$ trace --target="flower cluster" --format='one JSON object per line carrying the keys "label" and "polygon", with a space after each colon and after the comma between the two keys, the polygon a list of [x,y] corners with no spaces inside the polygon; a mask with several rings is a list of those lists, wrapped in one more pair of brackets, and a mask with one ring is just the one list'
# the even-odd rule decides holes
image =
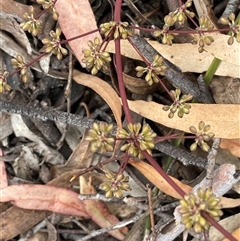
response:
{"label": "flower cluster", "polygon": [[193,228],[196,233],[200,233],[204,231],[204,230],[208,230],[210,226],[210,224],[206,219],[201,216],[201,212],[204,211],[206,212],[217,221],[218,221],[223,212],[221,211],[220,198],[216,197],[210,189],[206,189],[206,190],[199,189],[195,195],[192,193],[189,194],[184,196],[184,199],[180,200],[180,208],[179,212],[181,213],[182,218],[181,222],[185,225],[186,229],[189,229]]}
{"label": "flower cluster", "polygon": [[42,42],[45,46],[44,48],[46,53],[51,53],[55,55],[60,60],[62,59],[63,55],[67,55],[68,52],[67,49],[63,48],[61,45],[60,34],[61,36],[61,31],[58,27],[56,30],[56,32],[52,31],[50,31],[50,35],[52,39],[50,40],[46,38],[42,40]]}
{"label": "flower cluster", "polygon": [[199,53],[202,53],[204,50],[205,43],[207,45],[211,45],[212,42],[214,42],[214,40],[212,36],[205,36],[207,35],[203,34],[203,31],[208,31],[213,29],[214,27],[210,20],[205,16],[201,16],[199,19],[199,27],[195,30],[199,33],[200,37],[199,43],[199,47],[198,49]]}
{"label": "flower cluster", "polygon": [[13,68],[19,70],[20,70],[20,77],[23,82],[27,82],[29,78],[29,75],[27,66],[24,61],[22,56],[18,55],[16,58],[12,58],[11,61],[13,65]]}
{"label": "flower cluster", "polygon": [[195,14],[187,9],[187,8],[191,7],[192,3],[192,0],[189,0],[184,4],[171,14],[173,24],[171,26],[176,22],[177,22],[181,25],[183,25],[187,19],[188,17],[188,16],[192,18],[196,15]]}
{"label": "flower cluster", "polygon": [[201,149],[207,152],[208,152],[210,148],[206,141],[208,141],[213,138],[215,134],[211,132],[207,132],[210,130],[210,125],[204,125],[206,124],[202,121],[200,121],[198,126],[198,130],[193,126],[192,126],[189,128],[192,133],[196,135],[195,142],[190,146],[190,150],[192,151],[196,150],[198,144],[201,148]]}
{"label": "flower cluster", "polygon": [[236,38],[237,42],[240,43],[240,18],[237,23],[236,21],[236,17],[234,13],[232,13],[227,17],[229,18],[225,17],[221,17],[220,20],[222,24],[229,25],[231,29],[230,34],[229,32],[230,36],[228,40],[228,44],[231,45],[234,43],[234,38]]}
{"label": "flower cluster", "polygon": [[37,0],[37,3],[42,5],[43,8],[51,11],[52,12],[52,16],[54,20],[57,20],[59,15],[56,11],[55,7],[54,9],[54,5],[56,1],[57,0]]}
{"label": "flower cluster", "polygon": [[131,30],[128,29],[129,23],[127,22],[119,22],[109,21],[111,22],[104,23],[100,25],[100,31],[105,37],[109,37],[110,36],[112,32],[114,32],[113,35],[114,39],[116,39],[120,37],[123,39],[126,39],[127,37],[132,35],[132,34]]}
{"label": "flower cluster", "polygon": [[90,49],[84,49],[83,51],[84,57],[82,61],[86,64],[86,68],[90,71],[92,75],[96,75],[100,69],[106,72],[107,72],[109,68],[109,63],[111,60],[110,54],[109,53],[105,51],[101,51],[101,48],[100,39],[96,37],[94,40],[94,42],[92,41],[88,41],[88,47],[89,45]]}
{"label": "flower cluster", "polygon": [[180,7],[175,11],[170,13],[164,17],[164,23],[165,23],[162,30],[158,30],[154,31],[153,36],[158,37],[159,37],[161,34],[162,38],[161,40],[163,44],[172,45],[172,42],[174,38],[174,35],[169,33],[169,31],[170,27],[174,25],[177,21],[180,25],[183,25],[187,19],[188,16],[192,18],[196,15],[195,14],[187,9],[188,8],[192,5],[192,0],[188,0],[187,2]]}
{"label": "flower cluster", "polygon": [[119,198],[123,196],[123,191],[126,191],[131,189],[128,183],[129,179],[129,177],[127,176],[125,176],[121,173],[115,173],[108,171],[105,174],[105,175],[108,179],[109,180],[105,182],[100,184],[99,188],[107,193],[105,193],[105,196],[109,198],[114,197],[115,197]]}
{"label": "flower cluster", "polygon": [[112,131],[113,127],[113,125],[102,122],[99,124],[95,123],[93,124],[93,128],[89,130],[89,132],[86,138],[86,140],[90,141],[91,143],[91,150],[94,152],[99,151],[100,153],[104,153],[113,151],[113,146],[115,141],[113,137],[111,136],[110,132]]}
{"label": "flower cluster", "polygon": [[164,65],[163,64],[163,58],[158,55],[155,55],[153,61],[150,65],[146,67],[138,66],[136,68],[138,78],[139,77],[140,77],[145,73],[147,73],[145,77],[145,79],[149,85],[152,85],[154,83],[158,83],[159,81],[156,75],[165,75],[165,72],[167,67]]}
{"label": "flower cluster", "polygon": [[128,154],[139,158],[140,159],[144,158],[143,157],[142,151],[147,151],[150,155],[151,153],[151,149],[153,149],[154,145],[154,137],[156,137],[156,133],[153,132],[148,124],[144,124],[143,126],[139,123],[131,124],[131,123],[127,125],[128,131],[124,129],[120,129],[118,134],[118,138],[124,139],[128,140],[126,141],[128,142],[121,147],[121,151],[127,151]]}
{"label": "flower cluster", "polygon": [[173,118],[174,114],[177,113],[178,117],[182,118],[184,114],[189,114],[190,112],[190,108],[191,108],[190,104],[189,104],[185,102],[189,101],[193,99],[193,96],[189,94],[185,94],[180,97],[181,93],[181,90],[179,89],[174,90],[176,91],[171,90],[170,92],[171,96],[172,97],[174,101],[171,106],[165,105],[162,109],[166,111],[170,110],[170,112],[168,115],[169,118]]}
{"label": "flower cluster", "polygon": [[4,73],[0,73],[0,93],[6,92],[11,90],[11,86],[7,84],[7,78],[9,75],[10,74],[6,71],[2,72]]}
{"label": "flower cluster", "polygon": [[23,22],[19,25],[23,28],[24,31],[28,31],[30,33],[34,36],[35,36],[42,31],[41,21],[37,19],[34,18],[34,10],[33,6],[30,6],[29,8],[30,14],[26,13],[25,12],[23,16],[26,21],[27,22]]}

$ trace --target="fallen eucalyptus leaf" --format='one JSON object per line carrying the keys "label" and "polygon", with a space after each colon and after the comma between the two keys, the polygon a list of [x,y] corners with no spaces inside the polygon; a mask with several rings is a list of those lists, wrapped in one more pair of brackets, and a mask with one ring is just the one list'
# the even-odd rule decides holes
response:
{"label": "fallen eucalyptus leaf", "polygon": [[[89,31],[98,29],[94,15],[90,4],[88,0],[82,0],[77,3],[74,1],[57,1],[55,5],[56,10],[59,15],[58,21],[61,27],[62,31],[67,39],[78,36],[79,35],[84,34]],[[88,42],[90,40],[94,40],[95,36],[101,39],[101,36],[98,31],[96,32],[82,37],[68,43],[73,51],[78,60],[84,68],[85,65],[82,60],[84,56],[82,52],[83,49],[89,49]]]}
{"label": "fallen eucalyptus leaf", "polygon": [[175,116],[172,119],[168,118],[168,112],[163,110],[162,111],[163,105],[159,104],[155,102],[148,102],[140,100],[135,101],[128,101],[129,107],[131,110],[146,118],[163,125],[167,127],[177,129],[186,132],[190,132],[189,129],[190,126],[197,126],[200,121],[203,121],[211,127],[211,132],[213,132],[217,138],[233,139],[240,138],[240,106],[231,104],[192,104],[191,105],[190,113],[182,118]]}
{"label": "fallen eucalyptus leaf", "polygon": [[[218,57],[222,60],[221,67],[217,69],[216,74],[222,76],[240,77],[240,60],[239,56],[240,50],[240,45],[235,42],[233,46],[227,46],[227,39],[229,37],[223,34],[219,34],[214,37],[214,43],[207,47],[207,52],[198,53],[197,46],[190,43],[182,44],[174,44],[171,46],[160,44],[159,42],[155,41],[148,40],[149,44],[153,46],[158,52],[171,62],[180,68],[184,72],[189,72],[202,73],[208,70],[214,57]],[[121,40],[121,51],[122,55],[131,58],[141,60],[141,58],[131,45],[127,40]],[[115,53],[115,48],[114,41],[110,41],[106,49],[107,52]],[[217,47],[219,43],[221,47]]]}
{"label": "fallen eucalyptus leaf", "polygon": [[104,99],[111,109],[113,113],[117,123],[118,128],[121,128],[122,124],[121,118],[122,114],[122,110],[121,103],[117,94],[115,91],[109,84],[97,77],[89,74],[82,73],[74,69],[73,74],[73,78],[77,83],[88,87],[92,89],[96,92]]}

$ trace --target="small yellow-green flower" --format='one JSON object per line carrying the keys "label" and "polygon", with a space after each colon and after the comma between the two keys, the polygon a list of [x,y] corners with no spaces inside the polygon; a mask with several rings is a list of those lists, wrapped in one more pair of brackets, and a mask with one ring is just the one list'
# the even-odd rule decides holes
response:
{"label": "small yellow-green flower", "polygon": [[50,0],[37,0],[37,3],[42,5],[44,9],[46,9],[52,12],[52,16],[54,20],[57,20],[59,15],[54,7],[54,5],[56,1]]}
{"label": "small yellow-green flower", "polygon": [[33,6],[31,6],[29,7],[30,11],[30,14],[26,13],[25,12],[23,16],[26,21],[27,22],[22,22],[20,25],[24,31],[28,31],[30,33],[34,36],[35,36],[40,32],[42,31],[41,21],[37,19],[34,18],[34,10]]}
{"label": "small yellow-green flower", "polygon": [[163,64],[163,58],[158,55],[155,55],[153,61],[150,65],[146,67],[138,66],[136,68],[138,78],[139,77],[141,77],[145,72],[146,74],[145,79],[149,85],[152,85],[154,83],[158,83],[159,81],[156,75],[165,75],[166,70],[166,66],[164,65]]}
{"label": "small yellow-green flower", "polygon": [[176,91],[171,90],[170,93],[174,101],[171,106],[166,105],[166,106],[163,107],[163,110],[167,111],[170,110],[169,114],[168,115],[169,118],[173,118],[174,114],[177,113],[178,117],[182,118],[184,114],[189,114],[190,112],[191,105],[185,102],[192,100],[193,98],[193,96],[189,94],[185,95],[185,94],[180,97],[181,93],[181,90],[179,89],[174,90]]}
{"label": "small yellow-green flower", "polygon": [[183,25],[187,19],[188,17],[188,16],[192,18],[196,15],[195,14],[187,9],[188,8],[192,5],[192,0],[188,0],[187,2],[180,7],[175,11],[173,12],[172,16],[173,22],[177,22],[181,25]]}
{"label": "small yellow-green flower", "polygon": [[195,142],[190,146],[190,150],[192,151],[196,150],[198,144],[201,148],[201,149],[207,152],[208,152],[210,148],[206,141],[208,141],[213,138],[215,134],[211,132],[209,132],[210,128],[210,125],[204,125],[206,124],[202,121],[200,121],[198,126],[198,130],[193,126],[192,126],[189,128],[192,133],[196,135]]}
{"label": "small yellow-green flower", "polygon": [[109,198],[114,197],[115,197],[119,198],[123,196],[123,191],[126,191],[131,189],[128,183],[129,181],[129,177],[127,176],[125,176],[121,173],[115,173],[108,171],[105,174],[105,175],[108,179],[109,180],[105,182],[100,184],[99,188],[107,193],[105,193],[105,196]]}
{"label": "small yellow-green flower", "polygon": [[104,23],[100,25],[100,32],[106,37],[110,36],[110,35],[113,31],[113,38],[115,39],[119,38],[126,39],[127,37],[132,35],[132,33],[130,29],[128,29],[129,23],[127,22],[119,22],[109,21],[111,22]]}
{"label": "small yellow-green flower", "polygon": [[27,65],[26,65],[22,56],[18,55],[16,58],[12,58],[11,61],[14,69],[19,69],[20,71],[20,77],[23,82],[27,82],[29,77],[29,75]]}
{"label": "small yellow-green flower", "polygon": [[61,31],[58,27],[56,30],[56,32],[52,31],[50,31],[50,35],[52,39],[50,40],[46,38],[42,40],[42,42],[45,46],[45,52],[47,53],[51,53],[55,55],[60,60],[62,59],[63,55],[67,55],[68,52],[67,49],[63,48],[61,45],[60,34],[61,36]]}
{"label": "small yellow-green flower", "polygon": [[204,50],[204,46],[207,45],[209,46],[214,40],[212,36],[207,36],[201,31],[208,31],[213,29],[214,27],[210,20],[205,16],[201,16],[199,19],[199,27],[195,30],[199,33],[200,37],[199,43],[199,47],[198,49],[199,53],[202,53]]}
{"label": "small yellow-green flower", "polygon": [[234,43],[234,38],[236,38],[236,40],[239,44],[240,42],[240,20],[239,18],[237,23],[236,18],[236,17],[234,13],[229,13],[231,14],[227,17],[221,17],[220,19],[221,23],[225,25],[229,25],[231,30],[229,33],[230,36],[228,40],[228,44],[231,45]]}
{"label": "small yellow-green flower", "polygon": [[181,220],[182,222],[188,230],[192,228],[196,233],[200,233],[204,231],[204,230],[208,230],[210,226],[210,224],[205,218],[201,216],[201,211],[205,211],[206,212],[213,218],[217,221],[218,221],[223,212],[221,211],[220,198],[216,197],[210,189],[202,190],[204,189],[199,189],[195,195],[192,193],[189,194],[184,196],[184,199],[180,200],[180,209],[179,211],[181,214],[182,219]]}
{"label": "small yellow-green flower", "polygon": [[0,93],[6,92],[11,90],[11,86],[7,84],[7,78],[9,75],[10,74],[6,71],[2,72],[4,73],[0,73]]}
{"label": "small yellow-green flower", "polygon": [[99,70],[103,70],[104,72],[108,72],[109,68],[109,62],[111,62],[111,58],[109,53],[101,50],[101,46],[100,39],[96,37],[94,40],[95,41],[88,41],[88,45],[90,49],[84,49],[83,51],[84,57],[82,61],[86,64],[86,69],[90,71],[92,75],[96,75],[97,74]]}
{"label": "small yellow-green flower", "polygon": [[93,128],[89,130],[86,140],[90,141],[91,143],[91,150],[94,152],[99,151],[100,153],[104,153],[113,151],[113,146],[115,141],[113,137],[111,136],[110,132],[111,132],[113,128],[113,124],[109,124],[102,122],[99,124],[95,123],[93,124]]}
{"label": "small yellow-green flower", "polygon": [[[120,129],[118,134],[118,138],[124,139],[128,140],[126,141],[128,142],[121,147],[121,151],[127,151],[128,155],[139,157],[137,158],[142,159],[143,157],[142,151],[147,151],[150,155],[151,153],[151,149],[155,148],[154,147],[154,138],[156,137],[156,133],[154,133],[148,124],[144,124],[143,126],[139,123],[131,124],[131,123],[127,125],[128,130],[122,129]],[[140,150],[138,147],[137,142],[139,144]]]}

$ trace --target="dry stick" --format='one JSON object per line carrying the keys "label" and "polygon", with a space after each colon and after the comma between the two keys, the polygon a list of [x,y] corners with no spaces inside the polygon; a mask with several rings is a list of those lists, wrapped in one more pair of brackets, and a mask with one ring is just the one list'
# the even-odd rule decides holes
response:
{"label": "dry stick", "polygon": [[214,172],[216,161],[216,157],[220,143],[220,138],[215,138],[213,142],[212,147],[207,157],[208,161],[206,178],[207,178],[207,181],[209,181],[211,185],[209,186],[212,186],[212,182],[214,174]]}
{"label": "dry stick", "polygon": [[171,84],[178,88],[180,88],[183,92],[184,93],[189,93],[194,96],[194,99],[200,102],[207,103],[213,103],[213,100],[210,94],[204,93],[201,90],[198,85],[194,83],[185,76],[181,70],[181,69],[176,66],[166,59],[158,52],[143,38],[137,35],[132,35],[134,36],[129,37],[129,39],[136,47],[141,53],[150,63],[153,62],[153,59],[155,55],[159,55],[160,56],[164,59],[163,63],[167,68],[165,75]]}
{"label": "dry stick", "polygon": [[[67,124],[71,124],[77,126],[88,128],[92,128],[93,123],[99,123],[99,121],[92,119],[83,117],[73,114],[55,110],[51,108],[47,107],[45,108],[41,107],[37,107],[32,104],[25,105],[23,104],[16,104],[0,101],[0,111],[17,114],[24,115],[35,118],[38,118],[46,121],[47,120],[56,121]],[[171,156],[176,159],[180,161],[185,165],[192,165],[200,167],[205,169],[207,165],[207,159],[200,157],[194,155],[186,151],[179,148],[172,146],[169,142],[163,141],[165,142],[160,142],[156,145],[155,149],[161,151],[161,152]],[[112,134],[116,134],[116,127],[115,129]]]}
{"label": "dry stick", "polygon": [[99,123],[99,121],[83,117],[69,113],[58,111],[51,108],[44,108],[36,106],[30,104],[26,105],[22,104],[16,104],[0,101],[0,111],[8,113],[11,113],[23,115],[30,117],[37,118],[45,121],[48,120],[55,121],[67,124],[70,124],[83,127],[90,128],[91,128],[94,122]]}
{"label": "dry stick", "polygon": [[149,209],[151,225],[152,233],[153,240],[156,240],[156,232],[154,218],[153,211],[154,207],[153,209],[152,196],[152,191],[148,184],[147,185],[148,200],[149,204]]}
{"label": "dry stick", "polygon": [[[239,7],[239,0],[229,0],[225,9],[221,17],[228,17],[230,13],[234,13]],[[220,23],[220,19],[219,17],[219,21]]]}
{"label": "dry stick", "polygon": [[192,165],[200,167],[205,169],[207,165],[207,159],[205,158],[196,156],[184,150],[179,148],[172,145],[166,141],[162,142],[160,142],[156,144],[155,149],[161,152],[173,157],[174,159],[178,160],[184,164],[185,166]]}

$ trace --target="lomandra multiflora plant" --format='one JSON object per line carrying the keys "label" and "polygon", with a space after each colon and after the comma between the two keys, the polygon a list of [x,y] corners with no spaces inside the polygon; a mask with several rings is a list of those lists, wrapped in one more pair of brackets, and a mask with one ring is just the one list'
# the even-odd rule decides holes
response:
{"label": "lomandra multiflora plant", "polygon": [[[133,26],[126,22],[121,22],[121,12],[122,0],[116,0],[114,16],[113,21],[104,23],[99,26],[99,30],[103,37],[103,42],[98,37],[88,42],[89,48],[83,50],[84,57],[82,61],[86,64],[86,68],[92,75],[96,75],[100,71],[106,72],[109,68],[109,64],[112,60],[111,54],[105,51],[107,45],[110,40],[114,40],[115,44],[115,61],[120,95],[122,102],[125,116],[128,124],[125,127],[118,130],[116,135],[112,135],[113,124],[102,123],[98,124],[96,122],[88,133],[86,140],[90,141],[92,151],[102,153],[113,152],[116,141],[121,140],[123,144],[120,147],[120,151],[124,153],[121,157],[115,157],[123,163],[117,173],[105,170],[105,174],[108,180],[100,185],[100,188],[105,191],[107,197],[122,197],[124,190],[129,190],[128,177],[123,175],[124,168],[131,157],[138,159],[145,158],[174,189],[182,196],[180,212],[182,216],[182,222],[186,227],[186,229],[192,229],[199,234],[209,229],[210,225],[214,225],[217,228],[230,240],[236,240],[232,235],[225,230],[216,222],[222,214],[219,198],[215,197],[210,189],[204,190],[200,190],[195,194],[186,194],[165,172],[157,163],[152,156],[152,151],[155,145],[157,136],[148,124],[134,123],[128,104],[127,100],[122,71],[122,64],[120,44],[120,39],[127,39],[134,47],[131,37],[135,28],[152,32],[153,36],[160,37],[162,44],[172,45],[175,35],[179,33],[186,34],[197,34],[199,38],[196,51],[203,52],[204,46],[214,44],[214,38],[208,33],[223,31],[229,31],[229,35],[228,44],[231,45],[235,41],[240,42],[240,22],[232,12],[229,16],[220,19],[221,23],[228,26],[227,28],[220,30],[213,29],[212,22],[205,16],[201,16],[196,22],[195,13],[190,10],[193,0],[189,0],[183,3],[179,0],[179,8],[164,17],[164,25],[162,29],[146,29]],[[161,84],[168,94],[173,103],[162,108],[169,113],[168,115],[169,119],[174,117],[181,118],[192,110],[189,102],[195,97],[188,93],[182,94],[179,88],[169,91],[165,85],[161,82],[161,77],[165,75],[168,67],[164,65],[163,59],[160,55],[156,54],[153,58],[152,62],[147,61],[144,56],[139,53],[146,65],[146,66],[136,66],[137,77],[144,77],[145,81],[150,85],[154,83]],[[42,40],[44,52],[29,63],[25,63],[22,55],[12,59],[13,68],[16,70],[11,73],[4,71],[0,76],[0,93],[12,90],[7,81],[8,76],[18,72],[20,79],[24,82],[28,82],[28,70],[34,62],[38,61],[42,57],[47,54],[54,54],[60,61],[63,56],[68,54],[67,49],[62,45],[82,36],[77,36],[71,39],[61,40],[61,29],[57,28],[49,33],[50,37]],[[36,37],[42,30],[41,22],[38,18],[47,11],[51,11],[53,19],[57,20],[58,14],[54,6],[57,1],[49,0],[36,0],[37,3],[42,5],[44,11],[36,17],[34,13],[34,8],[30,6],[29,13],[24,14],[25,21],[20,24],[23,29]],[[207,142],[214,137],[214,133],[210,132],[211,126],[201,121],[196,124],[197,128],[193,126],[188,127],[190,131],[194,136],[195,141],[189,149],[194,150],[199,146],[203,150],[208,152],[210,148]],[[189,20],[195,25],[195,30],[187,31],[174,30],[174,24],[178,23],[182,25]],[[162,140],[172,138],[172,136],[164,136],[166,137],[158,137],[158,141],[162,138]],[[84,35],[90,34],[98,30],[92,30]]]}

